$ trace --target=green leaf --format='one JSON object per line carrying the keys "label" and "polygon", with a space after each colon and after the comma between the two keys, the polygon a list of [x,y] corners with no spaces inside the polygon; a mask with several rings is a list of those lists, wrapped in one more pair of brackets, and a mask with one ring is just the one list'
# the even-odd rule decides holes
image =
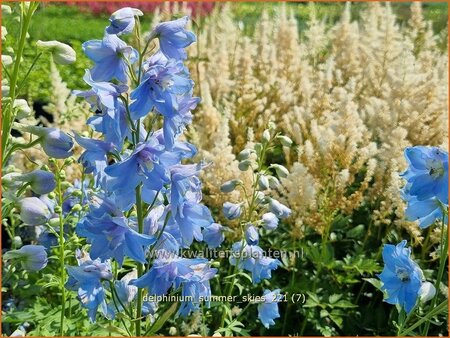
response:
{"label": "green leaf", "polygon": [[178,303],[173,303],[168,310],[157,319],[151,328],[150,332],[149,330],[149,335],[151,335],[155,333],[161,329],[164,324],[173,314],[177,309],[178,305]]}
{"label": "green leaf", "polygon": [[365,232],[365,228],[363,224],[360,224],[355,227],[351,229],[347,232],[347,237],[350,238],[361,238],[362,236]]}
{"label": "green leaf", "polygon": [[376,289],[381,290],[382,284],[382,283],[379,279],[375,278],[364,278],[362,279],[374,286]]}
{"label": "green leaf", "polygon": [[355,308],[359,306],[353,304],[349,301],[345,300],[341,300],[339,301],[333,305],[334,307],[345,308]]}
{"label": "green leaf", "polygon": [[332,304],[336,303],[336,302],[342,298],[342,294],[334,294],[329,297],[329,303]]}

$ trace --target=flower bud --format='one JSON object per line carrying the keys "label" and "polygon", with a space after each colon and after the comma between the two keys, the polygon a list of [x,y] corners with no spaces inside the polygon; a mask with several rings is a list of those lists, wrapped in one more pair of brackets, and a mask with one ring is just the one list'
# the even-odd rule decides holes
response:
{"label": "flower bud", "polygon": [[[74,144],[71,137],[57,128],[51,128],[36,126],[30,126],[16,123],[14,127],[21,131],[28,132],[37,136],[41,138],[40,142],[42,146],[44,151],[49,157],[54,158],[61,159],[66,158],[72,155],[72,149]],[[55,163],[50,158],[49,163]]]}
{"label": "flower bud", "polygon": [[3,42],[5,40],[8,33],[6,28],[5,26],[1,26],[1,38]]}
{"label": "flower bud", "polygon": [[64,180],[66,178],[66,174],[64,170],[61,170],[58,175],[58,177],[62,180]]}
{"label": "flower bud", "polygon": [[275,189],[279,187],[280,183],[278,179],[275,177],[270,175],[269,177],[268,175],[269,186],[271,189]]}
{"label": "flower bud", "polygon": [[291,147],[293,142],[289,137],[282,135],[278,135],[277,137],[280,141],[281,144],[286,147]]}
{"label": "flower bud", "polygon": [[254,226],[250,224],[247,228],[245,232],[245,238],[248,244],[251,245],[257,245],[259,241],[259,235],[257,230]]}
{"label": "flower bud", "polygon": [[18,179],[20,176],[21,178],[21,174],[16,172],[12,172],[7,174],[2,177],[2,184],[3,186],[12,190],[18,190],[22,184]]}
{"label": "flower bud", "polygon": [[119,35],[131,33],[135,25],[135,16],[141,16],[144,14],[140,10],[135,8],[125,7],[114,12],[111,16],[109,20],[110,24],[106,29],[107,34],[114,34]]}
{"label": "flower bud", "polygon": [[46,196],[50,199],[54,199],[56,196],[57,195],[53,192],[51,192]]}
{"label": "flower bud", "polygon": [[80,204],[76,204],[72,207],[71,211],[76,212],[82,211],[82,206]]}
{"label": "flower bud", "polygon": [[238,160],[240,161],[247,160],[250,156],[252,154],[253,150],[249,149],[245,149],[241,151],[238,155]]}
{"label": "flower bud", "polygon": [[418,292],[419,297],[421,302],[424,303],[434,298],[434,297],[436,293],[436,289],[432,283],[428,282],[424,282],[420,288]]}
{"label": "flower bud", "polygon": [[56,185],[54,174],[50,172],[38,169],[26,174],[21,175],[18,180],[29,183],[32,191],[39,195],[41,195],[49,193],[55,189]]}
{"label": "flower bud", "polygon": [[258,156],[260,156],[262,151],[263,147],[261,143],[255,143],[254,148],[255,151]]}
{"label": "flower bud", "polygon": [[61,214],[62,210],[61,206],[57,205],[56,207],[55,205],[54,212],[59,214],[60,212]]}
{"label": "flower bud", "polygon": [[58,217],[53,217],[55,218],[51,218],[48,222],[50,226],[54,228],[59,227],[60,223],[60,221]]}
{"label": "flower bud", "polygon": [[46,51],[48,51],[52,54],[54,62],[57,64],[65,65],[73,63],[76,61],[76,53],[73,48],[65,44],[58,41],[44,41],[38,40],[36,43],[37,47]]}
{"label": "flower bud", "polygon": [[15,247],[19,247],[23,245],[23,244],[22,240],[20,236],[15,236],[12,240],[12,246]]}
{"label": "flower bud", "polygon": [[203,240],[207,243],[209,248],[215,248],[219,247],[224,240],[223,227],[223,226],[217,223],[213,223],[207,227],[204,228],[202,232],[203,238]]}
{"label": "flower bud", "polygon": [[288,176],[289,175],[289,171],[283,166],[278,164],[273,164],[269,167],[274,168],[278,176],[284,178]]}
{"label": "flower bud", "polygon": [[262,141],[263,143],[267,143],[269,142],[271,138],[270,131],[266,129],[266,131],[265,129],[262,135]]}
{"label": "flower bud", "polygon": [[270,211],[276,215],[276,217],[281,218],[285,218],[289,217],[291,213],[291,209],[290,209],[278,201],[274,199],[272,199],[271,198],[269,207]]}
{"label": "flower bud", "polygon": [[265,194],[263,192],[259,191],[257,191],[255,197],[255,199],[257,203],[261,203],[263,202],[265,198]]}
{"label": "flower bud", "polygon": [[1,5],[2,15],[8,15],[12,13],[11,7],[7,5],[3,5],[3,4]]}
{"label": "flower bud", "polygon": [[247,171],[249,168],[251,164],[251,160],[248,159],[240,162],[239,162],[238,166],[239,170],[243,171]]}
{"label": "flower bud", "polygon": [[30,107],[29,106],[27,101],[23,99],[18,99],[14,100],[13,108],[15,108],[17,112],[16,114],[16,118],[20,120],[21,119],[27,117],[31,114],[32,111]]}
{"label": "flower bud", "polygon": [[38,271],[44,268],[47,264],[48,260],[46,251],[44,246],[38,245],[26,245],[18,250],[13,250],[6,252],[3,256],[5,260],[16,260],[21,263],[24,269],[30,271]]}
{"label": "flower bud", "polygon": [[64,164],[64,166],[68,166],[72,164],[75,161],[73,157],[68,157],[70,158],[65,159]]}
{"label": "flower bud", "polygon": [[243,183],[241,180],[237,179],[233,179],[222,184],[222,185],[220,188],[221,192],[225,193],[229,193],[233,191],[237,186]]}
{"label": "flower bud", "polygon": [[13,62],[13,60],[11,56],[7,55],[1,55],[1,58],[3,66],[7,66],[12,64]]}
{"label": "flower bud", "polygon": [[269,187],[269,181],[266,175],[261,175],[258,180],[258,185],[261,191],[262,190],[267,190]]}
{"label": "flower bud", "polygon": [[3,100],[3,99],[9,95],[10,87],[6,85],[2,85],[2,102]]}
{"label": "flower bud", "polygon": [[241,204],[237,204],[229,202],[225,202],[223,206],[223,212],[225,217],[230,220],[233,220],[240,217],[242,211],[241,208]]}
{"label": "flower bud", "polygon": [[51,213],[47,205],[37,197],[26,197],[20,201],[21,210],[20,214],[20,218],[23,223],[30,225],[42,225],[46,223],[50,219]]}
{"label": "flower bud", "polygon": [[279,221],[279,220],[274,213],[270,212],[266,213],[262,216],[262,226],[267,230],[273,230],[277,228]]}

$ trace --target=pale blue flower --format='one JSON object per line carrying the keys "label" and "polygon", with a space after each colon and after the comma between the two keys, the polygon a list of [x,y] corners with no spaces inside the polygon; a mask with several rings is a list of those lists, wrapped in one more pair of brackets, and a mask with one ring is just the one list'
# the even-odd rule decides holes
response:
{"label": "pale blue flower", "polygon": [[182,297],[193,300],[183,301],[178,311],[178,314],[183,317],[187,317],[192,312],[197,312],[200,308],[200,297],[207,300],[205,305],[208,309],[210,304],[209,300],[211,297],[211,292],[209,280],[215,276],[217,272],[217,269],[211,268],[206,261],[191,266],[193,271],[186,281],[182,282]]}
{"label": "pale blue flower", "polygon": [[405,194],[416,197],[420,201],[426,200],[435,197],[439,199],[444,204],[448,205],[448,153],[437,147],[414,146],[416,147],[409,147],[405,149],[405,156],[408,162],[409,166],[407,170],[401,175],[406,179],[408,183],[405,188]]}
{"label": "pale blue flower", "polygon": [[221,225],[217,223],[213,223],[205,227],[204,227],[202,231],[203,239],[208,245],[209,248],[215,248],[219,247],[224,240],[224,227]]}
{"label": "pale blue flower", "polygon": [[91,260],[88,255],[77,250],[77,254],[76,254],[79,266],[66,266],[69,277],[65,285],[66,288],[73,291],[77,291],[80,302],[82,306],[88,309],[88,315],[92,323],[95,322],[96,315],[98,307],[100,306],[102,311],[105,316],[109,313],[105,299],[105,291],[102,284],[102,280],[111,280],[112,278],[111,268],[109,263],[103,263],[98,260]]}
{"label": "pale blue flower", "polygon": [[52,213],[47,204],[40,199],[36,197],[25,197],[20,202],[20,218],[22,222],[28,225],[42,225],[49,221],[52,215]]}
{"label": "pale blue flower", "polygon": [[276,217],[281,218],[285,218],[289,217],[291,213],[291,209],[290,209],[278,201],[274,199],[270,199],[269,209]]}
{"label": "pale blue flower", "polygon": [[248,225],[245,231],[245,238],[248,244],[251,245],[257,245],[259,242],[259,236],[258,231],[255,226],[251,225]]}
{"label": "pale blue flower", "polygon": [[115,34],[117,35],[128,34],[132,32],[135,25],[135,17],[144,15],[140,10],[135,8],[125,7],[114,12],[111,16],[109,20],[110,24],[106,29],[107,34]]}
{"label": "pale blue flower", "polygon": [[280,289],[277,289],[273,291],[268,290],[264,290],[263,297],[264,297],[264,301],[258,305],[258,317],[263,325],[268,329],[271,325],[275,325],[274,319],[281,317],[278,310],[278,300],[280,296]]}
{"label": "pale blue flower", "polygon": [[53,191],[56,186],[56,182],[54,174],[51,172],[38,169],[28,173],[20,175],[16,177],[17,180],[28,183],[33,192],[39,195],[47,194]]}
{"label": "pale blue flower", "polygon": [[161,23],[156,26],[153,32],[159,39],[160,44],[160,48],[162,52],[167,58],[182,59],[188,58],[184,49],[197,40],[196,39],[195,34],[186,30],[185,28],[189,20],[187,16],[173,21],[165,22]]}
{"label": "pale blue flower", "polygon": [[37,271],[41,270],[46,266],[48,261],[47,256],[46,248],[41,245],[26,245],[17,250],[12,250],[7,252],[2,255],[5,260],[13,260],[21,263],[22,267],[26,270],[31,271]]}
{"label": "pale blue flower", "polygon": [[235,242],[232,247],[232,254],[229,259],[230,263],[251,272],[252,274],[252,280],[254,284],[259,283],[263,279],[271,279],[271,271],[277,269],[282,263],[276,259],[265,256],[263,251],[258,245],[248,245],[242,242]]}
{"label": "pale blue flower", "polygon": [[223,205],[223,213],[226,218],[230,220],[232,220],[236,219],[240,217],[242,212],[241,204],[240,203],[236,203],[226,202]]}
{"label": "pale blue flower", "polygon": [[115,79],[123,83],[127,83],[127,63],[132,64],[138,59],[138,52],[133,48],[129,46],[115,35],[105,34],[103,40],[91,40],[83,43],[82,48],[85,53],[95,64],[91,71],[92,79],[95,81],[108,81]]}
{"label": "pale blue flower", "polygon": [[171,59],[167,59],[157,54],[151,58],[147,64],[146,70],[140,84],[131,94],[131,99],[135,100],[130,104],[131,118],[136,120],[145,116],[154,109],[165,117],[173,117],[178,113],[179,107],[177,99],[177,95],[183,95],[189,93],[192,89],[194,83],[189,76],[189,72],[182,62]]}
{"label": "pale blue flower", "polygon": [[[443,206],[439,199],[434,197],[426,200],[418,200],[414,197],[408,197],[408,205],[405,211],[405,215],[407,220],[412,221],[418,221],[420,229],[424,229],[435,223],[438,220],[442,220],[444,216],[443,210]],[[448,222],[448,218],[446,214],[444,221],[447,225]]]}
{"label": "pale blue flower", "polygon": [[274,213],[270,212],[266,213],[262,216],[262,226],[267,230],[273,230],[277,228],[279,221],[279,220]]}
{"label": "pale blue flower", "polygon": [[[140,234],[130,227],[127,219],[114,207],[112,201],[96,196],[96,201],[100,203],[99,207],[93,203],[91,209],[92,212],[83,217],[77,225],[77,233],[82,236],[87,238],[91,244],[90,255],[94,259],[98,258],[105,260],[111,258],[116,259],[120,266],[123,264],[124,257],[127,256],[140,263],[146,263],[145,250],[148,246],[154,243],[155,239],[151,236]],[[101,209],[105,212],[100,214]]]}
{"label": "pale blue flower", "polygon": [[405,247],[407,243],[405,239],[397,245],[385,244],[383,250],[382,254],[385,265],[383,270],[379,277],[383,284],[381,289],[387,293],[387,298],[383,300],[390,304],[398,304],[405,309],[406,313],[409,313],[415,305],[418,297],[418,293],[422,284],[423,276],[422,270],[410,257],[411,253],[411,249]]}
{"label": "pale blue flower", "polygon": [[108,164],[108,153],[112,153],[115,149],[114,145],[109,142],[87,138],[82,137],[75,133],[75,139],[78,144],[86,150],[80,155],[79,161],[85,169],[85,173],[88,174],[92,173],[94,176],[96,185],[101,184],[104,186],[106,177],[104,171]]}

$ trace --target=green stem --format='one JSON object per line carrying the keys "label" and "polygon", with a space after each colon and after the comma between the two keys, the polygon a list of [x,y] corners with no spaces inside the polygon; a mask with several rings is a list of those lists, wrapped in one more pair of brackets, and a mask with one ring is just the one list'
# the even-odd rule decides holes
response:
{"label": "green stem", "polygon": [[[11,101],[8,114],[5,112],[2,117],[2,133],[1,137],[2,145],[2,167],[6,162],[4,157],[8,144],[8,138],[10,134],[12,123],[14,120],[14,112],[13,103],[17,96],[17,92],[16,88],[18,80],[19,71],[26,41],[26,37],[29,27],[33,13],[37,9],[38,3],[30,3],[28,10],[26,14],[22,12],[21,16],[19,40],[17,50],[15,53],[15,61],[10,81],[10,95]],[[23,3],[22,6],[26,6]]]}
{"label": "green stem", "polygon": [[438,314],[447,309],[448,304],[448,300],[446,299],[441,303],[430,311],[428,314],[423,317],[418,321],[409,327],[405,330],[399,333],[399,336],[405,336],[412,332],[415,329],[421,325],[425,322],[429,322],[433,316]]}
{"label": "green stem", "polygon": [[[143,229],[144,225],[143,226],[142,193],[142,187],[140,184],[136,189],[136,207],[137,211],[138,231],[140,234],[143,233]],[[141,318],[142,308],[142,288],[138,288],[137,298],[136,315],[135,330],[136,336],[141,336],[141,322],[139,318]],[[143,272],[143,265],[140,263],[138,263],[137,268],[138,278],[142,276]]]}
{"label": "green stem", "polygon": [[57,183],[58,205],[60,209],[58,213],[59,221],[59,244],[60,252],[59,250],[60,272],[60,280],[61,298],[61,302],[62,310],[61,308],[60,329],[60,336],[64,336],[64,330],[65,308],[66,295],[65,290],[65,250],[64,227],[64,218],[62,213],[63,195],[61,184],[60,170],[57,170],[57,176],[56,174]]}
{"label": "green stem", "polygon": [[[447,210],[445,210],[443,206],[443,217],[441,225],[441,229],[440,252],[440,260],[438,274],[436,282],[436,293],[432,301],[431,309],[434,309],[438,299],[440,292],[439,288],[443,275],[446,265],[445,263],[447,259],[448,253],[448,234],[445,230],[445,217]],[[430,321],[427,321],[425,325],[423,336],[427,336],[430,325]]]}

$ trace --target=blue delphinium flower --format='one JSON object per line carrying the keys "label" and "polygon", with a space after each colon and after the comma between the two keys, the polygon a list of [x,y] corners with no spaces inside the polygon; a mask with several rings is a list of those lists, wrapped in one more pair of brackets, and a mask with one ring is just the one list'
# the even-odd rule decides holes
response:
{"label": "blue delphinium flower", "polygon": [[387,293],[387,297],[384,301],[390,304],[398,304],[405,309],[406,313],[410,312],[416,304],[419,290],[422,284],[423,276],[422,270],[410,257],[411,249],[405,247],[407,243],[405,239],[395,246],[388,244],[384,245],[382,254],[385,265],[383,270],[379,277],[383,284],[381,289]]}
{"label": "blue delphinium flower", "polygon": [[95,81],[107,81],[115,79],[123,83],[127,83],[127,64],[132,64],[138,59],[138,52],[133,48],[129,46],[115,35],[105,34],[103,40],[91,40],[83,43],[82,48],[85,53],[95,64],[91,71],[92,79]]}
{"label": "blue delphinium flower", "polygon": [[186,15],[185,17],[175,20],[158,24],[153,31],[152,34],[159,38],[160,48],[162,52],[168,58],[181,59],[183,60],[187,58],[187,55],[184,49],[197,40],[193,33],[186,30],[185,28],[189,20],[189,19]]}
{"label": "blue delphinium flower", "polygon": [[174,143],[177,136],[181,134],[186,126],[192,122],[192,115],[191,110],[195,109],[200,100],[198,97],[192,97],[189,95],[187,95],[177,98],[177,103],[178,109],[177,114],[170,116],[165,117],[163,126],[164,134],[166,141],[166,149],[172,149]]}
{"label": "blue delphinium flower", "polygon": [[274,199],[270,199],[270,201],[269,208],[272,213],[276,215],[276,217],[281,218],[285,218],[289,217],[291,213],[291,209],[290,209],[278,201]]}
{"label": "blue delphinium flower", "polygon": [[[205,205],[190,201],[186,201],[182,204],[181,211],[171,218],[176,224],[181,236],[181,245],[188,248],[192,243],[194,238],[198,241],[202,241],[203,237],[201,229],[209,226],[213,223],[213,219],[209,210]],[[177,237],[177,234],[171,233]]]}
{"label": "blue delphinium flower", "polygon": [[192,312],[198,311],[200,308],[200,297],[206,300],[206,307],[209,307],[211,295],[211,292],[209,280],[215,276],[217,272],[217,269],[212,268],[205,262],[193,265],[191,265],[193,272],[188,276],[183,277],[187,280],[182,283],[182,296],[184,300],[181,305],[178,311],[178,314],[183,317],[187,316]]}
{"label": "blue delphinium flower", "polygon": [[189,76],[189,72],[182,62],[171,59],[165,59],[161,54],[157,54],[148,61],[141,83],[131,94],[131,98],[135,101],[130,105],[131,117],[134,120],[145,116],[154,108],[161,114],[166,117],[171,117],[177,114],[178,110],[178,106],[177,95],[183,95],[189,93],[192,89],[194,83]]}
{"label": "blue delphinium flower", "polygon": [[112,274],[109,262],[103,263],[98,260],[91,260],[88,255],[77,250],[77,254],[76,254],[79,266],[66,266],[69,277],[65,285],[67,289],[78,292],[78,298],[80,301],[82,306],[88,309],[88,315],[91,321],[95,322],[96,315],[99,305],[105,316],[109,313],[105,299],[105,291],[102,284],[102,280],[112,280]]}
{"label": "blue delphinium flower", "polygon": [[215,248],[219,247],[224,240],[224,227],[221,225],[217,223],[213,223],[205,227],[202,231],[203,239],[207,244],[209,248]]}
{"label": "blue delphinium flower", "polygon": [[101,111],[116,110],[119,102],[120,95],[124,93],[128,90],[128,86],[124,84],[117,85],[112,83],[95,81],[92,78],[92,74],[90,70],[86,70],[83,79],[92,89],[83,91],[77,90],[73,91],[74,94],[79,97],[83,97],[90,105],[91,109],[95,111],[97,110]]}
{"label": "blue delphinium flower", "polygon": [[274,213],[270,212],[266,213],[262,216],[262,226],[267,230],[273,230],[277,228],[279,221],[279,220]]}
{"label": "blue delphinium flower", "polygon": [[226,218],[230,220],[232,220],[236,219],[240,217],[242,212],[241,204],[240,203],[236,203],[226,202],[223,205],[223,213]]}
{"label": "blue delphinium flower", "polygon": [[7,252],[2,255],[5,260],[13,260],[21,263],[22,267],[26,270],[31,271],[37,271],[41,270],[46,266],[48,261],[47,256],[46,248],[41,245],[26,245],[17,250],[12,250]]}
{"label": "blue delphinium flower", "polygon": [[245,238],[248,244],[251,245],[257,245],[259,241],[259,236],[258,231],[255,226],[254,226],[250,224],[246,229],[245,232]]}
{"label": "blue delphinium flower", "polygon": [[[128,256],[138,262],[145,263],[145,248],[154,243],[155,239],[150,236],[140,234],[130,227],[127,220],[118,209],[114,207],[112,202],[99,196],[95,196],[97,204],[91,204],[91,213],[88,213],[77,225],[77,233],[82,236],[88,238],[91,244],[90,256],[95,259],[99,258],[103,260],[110,258],[116,259],[120,266],[123,264],[124,256]],[[99,214],[100,209],[103,213]]]}
{"label": "blue delphinium flower", "polygon": [[111,16],[109,20],[110,24],[106,29],[107,34],[115,34],[117,35],[128,34],[132,32],[135,25],[135,17],[144,15],[140,10],[135,8],[125,7],[114,12]]}
{"label": "blue delphinium flower", "polygon": [[54,174],[51,172],[38,169],[27,173],[16,176],[16,179],[19,181],[25,182],[29,184],[33,192],[39,195],[47,194],[54,190],[56,186],[56,182]]}
{"label": "blue delphinium flower", "polygon": [[419,202],[434,197],[438,198],[443,203],[448,205],[448,153],[437,147],[414,146],[416,147],[409,147],[405,149],[405,156],[408,162],[409,166],[407,170],[402,175],[408,182],[404,190],[405,194],[416,197]]}
{"label": "blue delphinium flower", "polygon": [[146,287],[151,295],[164,295],[172,286],[175,290],[184,282],[194,281],[198,280],[195,274],[196,267],[200,264],[206,264],[208,260],[199,258],[193,259],[182,258],[171,252],[160,250],[157,258],[154,260],[153,265],[149,271],[138,279],[130,282],[130,284],[141,288]]}
{"label": "blue delphinium flower", "polygon": [[[442,220],[444,216],[443,210],[443,206],[439,199],[434,197],[429,199],[420,201],[416,197],[406,196],[408,205],[405,211],[405,215],[407,220],[412,221],[418,221],[420,229],[424,229],[435,223],[438,220]],[[444,221],[447,225],[448,222],[448,218],[446,214]]]}
{"label": "blue delphinium flower", "polygon": [[[154,137],[150,137],[147,142],[139,144],[133,152],[125,159],[109,166],[104,170],[107,175],[106,186],[109,191],[113,191],[119,198],[115,199],[121,209],[128,210],[134,202],[135,189],[141,182],[146,189],[158,191],[162,189],[164,184],[169,182],[169,174],[165,164],[161,162],[161,157],[166,149]],[[131,198],[126,200],[120,200],[120,196],[128,196]]]}
{"label": "blue delphinium flower", "polygon": [[87,150],[80,155],[79,162],[84,166],[86,175],[92,173],[94,176],[96,185],[101,184],[104,186],[106,176],[104,170],[108,164],[108,154],[115,150],[114,144],[100,140],[91,139],[82,137],[75,133],[75,139],[78,144]]}
{"label": "blue delphinium flower", "polygon": [[21,126],[17,129],[28,132],[37,136],[40,138],[40,143],[45,153],[50,157],[59,159],[63,159],[71,156],[73,153],[72,149],[74,144],[70,136],[60,130],[60,129],[52,127],[30,126]]}
{"label": "blue delphinium flower", "polygon": [[120,304],[114,304],[114,302],[108,305],[109,313],[114,313],[119,312],[124,310],[123,306],[128,306],[136,297],[138,291],[137,287],[129,284],[130,281],[137,278],[137,270],[133,268],[133,270],[126,274],[119,280],[114,281],[115,290],[120,301],[118,303]]}
{"label": "blue delphinium flower", "polygon": [[265,256],[263,251],[258,245],[248,245],[242,242],[235,242],[232,247],[232,254],[229,259],[230,263],[251,272],[252,274],[252,280],[254,284],[259,283],[263,279],[271,279],[271,271],[276,269],[282,264],[279,260],[268,257]]}
{"label": "blue delphinium flower", "polygon": [[263,325],[268,329],[271,325],[275,325],[274,319],[281,317],[278,310],[278,301],[280,294],[280,289],[277,289],[273,291],[268,290],[264,290],[263,297],[264,295],[264,301],[258,305],[258,317]]}
{"label": "blue delphinium flower", "polygon": [[52,215],[52,213],[47,204],[40,199],[36,197],[25,197],[20,202],[20,218],[22,222],[28,225],[42,225],[49,221]]}

